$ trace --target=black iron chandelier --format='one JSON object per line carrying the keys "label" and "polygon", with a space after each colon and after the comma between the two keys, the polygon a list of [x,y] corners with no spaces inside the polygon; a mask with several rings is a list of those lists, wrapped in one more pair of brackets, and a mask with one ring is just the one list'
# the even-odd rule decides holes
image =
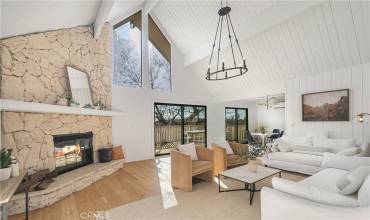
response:
{"label": "black iron chandelier", "polygon": [[[221,7],[218,11],[219,17],[217,27],[210,58],[207,72],[206,77],[207,80],[223,80],[233,78],[245,74],[248,70],[246,66],[246,62],[240,47],[239,42],[234,29],[233,25],[231,21],[230,14],[231,8],[226,4],[224,7],[222,1],[221,2]],[[221,65],[220,63],[220,58],[223,24],[226,23],[228,36],[230,43],[231,50],[232,56],[232,62],[231,66],[227,67],[223,58]],[[216,66],[215,64],[216,70],[211,71],[212,60],[217,40],[218,40],[217,59]],[[237,49],[233,47],[232,33],[237,47],[238,51],[233,51]],[[239,52],[240,54],[240,60],[242,60],[242,63],[237,63]]]}

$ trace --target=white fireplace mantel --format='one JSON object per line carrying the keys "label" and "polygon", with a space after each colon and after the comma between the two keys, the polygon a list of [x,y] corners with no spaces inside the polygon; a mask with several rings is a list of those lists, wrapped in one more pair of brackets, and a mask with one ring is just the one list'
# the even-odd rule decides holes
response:
{"label": "white fireplace mantel", "polygon": [[4,99],[0,99],[0,110],[3,111],[25,112],[40,113],[49,113],[70,114],[83,115],[106,116],[123,116],[125,113],[118,111],[98,110],[78,107],[73,107],[47,104],[31,102],[25,102],[21,101]]}

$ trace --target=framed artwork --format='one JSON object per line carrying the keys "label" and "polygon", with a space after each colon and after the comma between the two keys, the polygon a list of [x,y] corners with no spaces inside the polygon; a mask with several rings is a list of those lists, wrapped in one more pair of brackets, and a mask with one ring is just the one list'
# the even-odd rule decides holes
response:
{"label": "framed artwork", "polygon": [[312,93],[302,95],[302,120],[305,121],[349,121],[349,89],[344,89],[342,90],[326,91],[322,92]]}

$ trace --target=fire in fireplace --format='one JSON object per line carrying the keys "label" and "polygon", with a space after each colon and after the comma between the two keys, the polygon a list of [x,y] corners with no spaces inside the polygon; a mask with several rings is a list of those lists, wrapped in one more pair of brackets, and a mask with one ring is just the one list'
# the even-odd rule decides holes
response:
{"label": "fire in fireplace", "polygon": [[92,141],[93,135],[91,131],[87,133],[68,134],[62,135],[57,135],[53,137],[54,145],[54,155],[56,163],[56,169],[55,171],[59,174],[67,172],[89,164],[93,163],[93,150]]}

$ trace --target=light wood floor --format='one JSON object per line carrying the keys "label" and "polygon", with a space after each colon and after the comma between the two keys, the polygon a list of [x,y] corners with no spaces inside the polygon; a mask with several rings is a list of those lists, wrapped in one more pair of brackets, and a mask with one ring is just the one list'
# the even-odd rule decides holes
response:
{"label": "light wood floor", "polygon": [[[88,187],[67,197],[60,201],[48,207],[32,211],[29,214],[29,220],[69,220],[80,219],[80,213],[84,212],[88,212],[92,213],[96,211],[101,211],[106,210],[125,204],[158,194],[160,194],[160,190],[159,181],[157,173],[157,168],[155,160],[145,160],[136,162],[126,163],[123,168],[111,175],[100,180]],[[17,220],[24,219],[24,215],[20,214],[8,217],[11,220]]]}

